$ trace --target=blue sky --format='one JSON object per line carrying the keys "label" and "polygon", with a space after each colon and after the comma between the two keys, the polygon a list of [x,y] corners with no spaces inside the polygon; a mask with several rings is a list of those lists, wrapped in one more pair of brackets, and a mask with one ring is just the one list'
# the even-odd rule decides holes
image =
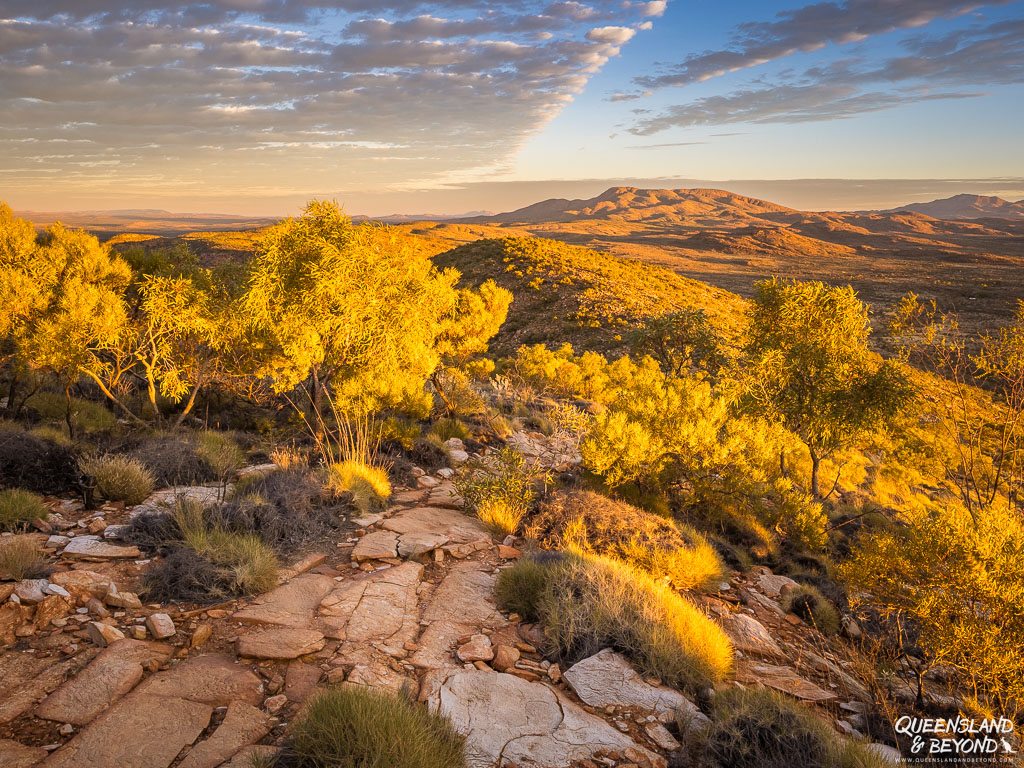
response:
{"label": "blue sky", "polygon": [[1024,1],[979,3],[960,0],[836,0],[816,3],[569,0],[485,3],[405,0],[133,0],[7,0],[0,9],[0,195],[18,209],[59,210],[142,208],[263,214],[289,214],[311,196],[338,197],[354,212],[454,212],[472,209],[503,210],[550,196],[590,196],[615,183],[655,186],[715,185],[806,208],[880,207],[966,191],[1024,198],[1024,157],[1017,135],[1024,118]]}

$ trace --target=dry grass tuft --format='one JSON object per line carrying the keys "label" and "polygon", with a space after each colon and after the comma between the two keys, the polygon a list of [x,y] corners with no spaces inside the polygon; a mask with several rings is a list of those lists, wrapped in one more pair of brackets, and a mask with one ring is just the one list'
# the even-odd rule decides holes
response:
{"label": "dry grass tuft", "polygon": [[[725,678],[731,668],[733,648],[721,629],[693,604],[640,569],[607,557],[572,553],[562,557],[526,558],[500,574],[497,594],[504,607],[521,609],[523,616],[536,617],[544,626],[550,643],[564,662],[572,664],[609,646],[629,656],[645,674],[655,677],[674,687],[696,692]],[[516,587],[526,590],[516,597]],[[544,577],[541,589],[536,583]]]}
{"label": "dry grass tuft", "polygon": [[357,459],[348,459],[334,464],[329,468],[327,483],[328,489],[335,495],[345,492],[352,494],[352,502],[359,511],[364,514],[374,509],[384,508],[391,493],[391,486],[386,468]]}
{"label": "dry grass tuft", "polygon": [[141,503],[154,491],[155,479],[148,469],[138,460],[127,456],[112,454],[84,459],[80,463],[81,471],[94,479],[99,493],[106,499],[112,501],[123,501],[129,506]]}
{"label": "dry grass tuft", "polygon": [[785,611],[794,613],[826,635],[832,636],[838,633],[841,627],[840,616],[834,605],[814,586],[805,584],[786,590],[782,597],[782,606]]}
{"label": "dry grass tuft", "polygon": [[16,536],[0,542],[0,578],[5,578],[17,581],[30,578],[38,578],[46,575],[49,571],[46,560],[39,546],[31,538]]}
{"label": "dry grass tuft", "polygon": [[496,538],[502,539],[517,532],[525,515],[525,510],[519,505],[510,504],[503,498],[493,498],[481,501],[477,506],[477,516],[489,533]]}
{"label": "dry grass tuft", "polygon": [[37,518],[45,520],[48,516],[49,512],[41,497],[34,493],[21,489],[7,489],[0,492],[0,531],[13,531],[22,529]]}
{"label": "dry grass tuft", "polygon": [[309,702],[295,726],[291,750],[298,768],[450,768],[464,768],[466,764],[463,749],[464,740],[446,719],[407,699],[364,688],[344,686],[321,691]]}
{"label": "dry grass tuft", "polygon": [[549,549],[564,549],[609,556],[641,568],[656,578],[667,577],[676,588],[700,590],[719,584],[723,576],[723,566],[713,547],[699,534],[659,516],[590,491],[576,491],[556,494],[540,506],[540,513],[531,520],[526,535],[537,540],[540,546]]}

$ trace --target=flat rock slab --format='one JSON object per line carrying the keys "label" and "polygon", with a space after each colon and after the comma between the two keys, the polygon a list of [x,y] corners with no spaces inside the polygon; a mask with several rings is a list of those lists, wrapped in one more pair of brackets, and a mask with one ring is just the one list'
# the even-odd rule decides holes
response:
{"label": "flat rock slab", "polygon": [[293,659],[313,653],[324,647],[326,637],[320,632],[306,628],[284,627],[274,627],[248,633],[239,637],[236,643],[236,651],[240,657],[284,660]]}
{"label": "flat rock slab", "polygon": [[708,720],[695,705],[679,692],[668,687],[651,685],[635,670],[623,656],[610,649],[605,649],[579,662],[562,673],[583,703],[596,707],[635,707],[654,713],[662,721],[671,721],[679,714],[685,713],[692,719]]}
{"label": "flat rock slab", "polygon": [[99,536],[83,535],[74,538],[66,545],[62,553],[64,557],[75,559],[102,560],[127,559],[136,559],[142,557],[141,551],[136,547],[115,545],[107,543]]}
{"label": "flat rock slab", "polygon": [[491,537],[477,520],[453,509],[430,507],[418,507],[386,519],[380,523],[380,528],[402,535],[409,534],[430,534],[446,536],[451,542],[465,543],[483,540],[489,542]]}
{"label": "flat rock slab", "polygon": [[766,573],[759,576],[757,583],[763,592],[771,597],[777,598],[785,588],[800,586],[797,582],[788,577],[769,573]]}
{"label": "flat rock slab", "polygon": [[113,766],[137,766],[141,768],[166,768],[184,747],[193,743],[207,727],[213,710],[209,705],[178,698],[144,694],[136,691],[122,700],[42,763],[43,768],[109,768]]}
{"label": "flat rock slab", "polygon": [[173,506],[179,498],[194,500],[206,505],[217,503],[220,499],[221,489],[216,486],[176,486],[157,491],[130,511],[129,516],[133,518],[141,514],[154,513],[163,513]]}
{"label": "flat rock slab", "polygon": [[420,563],[406,562],[399,566],[376,572],[365,579],[344,582],[322,602],[320,613],[320,623],[327,634],[346,643],[369,644],[390,648],[400,648],[414,639],[419,630],[418,590],[424,567]]}
{"label": "flat rock slab", "polygon": [[228,707],[224,720],[209,738],[198,744],[179,764],[179,768],[215,768],[228,760],[241,749],[253,744],[269,732],[275,721],[263,711],[243,702],[232,702]]}
{"label": "flat rock slab", "polygon": [[170,657],[174,649],[163,644],[125,639],[114,642],[106,648],[81,672],[65,682],[36,708],[35,715],[43,719],[80,726],[86,725],[113,703],[129,692],[143,677],[145,665],[153,661],[164,662]]}
{"label": "flat rock slab", "polygon": [[785,652],[781,649],[768,631],[762,624],[752,617],[742,613],[726,613],[719,615],[718,620],[722,628],[732,643],[734,648],[742,653],[766,658],[783,660],[787,658]]}
{"label": "flat rock slab", "polygon": [[745,662],[739,659],[735,665],[734,680],[746,684],[763,684],[802,700],[814,702],[833,700],[837,698],[837,694],[826,691],[801,677],[793,670],[787,667]]}
{"label": "flat rock slab", "polygon": [[303,574],[257,599],[233,615],[234,620],[246,623],[292,627],[307,627],[311,623],[314,612],[319,604],[335,588],[335,582],[328,576],[317,574]]}
{"label": "flat rock slab", "polygon": [[91,597],[102,600],[112,591],[113,580],[107,575],[87,570],[72,570],[68,571],[55,573],[50,576],[50,582],[61,586],[73,596],[84,602]]}
{"label": "flat rock slab", "polygon": [[479,628],[488,627],[494,628],[507,623],[495,606],[493,594],[497,575],[480,569],[480,563],[466,561],[455,564],[437,588],[423,615],[423,619],[428,622],[445,621],[456,623],[473,624]]}
{"label": "flat rock slab", "polygon": [[285,677],[285,694],[290,701],[298,703],[303,703],[313,694],[323,672],[319,666],[293,659],[288,665]]}
{"label": "flat rock slab", "polygon": [[4,768],[30,768],[38,763],[49,754],[44,748],[27,746],[13,740],[3,739],[0,742],[0,765]]}
{"label": "flat rock slab", "polygon": [[394,533],[387,531],[374,531],[359,538],[351,554],[352,561],[361,562],[375,559],[394,558],[398,556],[398,536]]}
{"label": "flat rock slab", "polygon": [[29,710],[48,694],[56,689],[69,677],[85,666],[98,652],[97,648],[78,652],[73,658],[55,663],[51,660],[32,660],[28,665],[22,662],[23,654],[8,654],[0,657],[0,723],[9,722]]}
{"label": "flat rock slab", "polygon": [[242,701],[255,706],[262,704],[264,693],[261,679],[246,666],[235,662],[232,657],[221,654],[211,654],[187,659],[144,680],[132,695],[143,693],[159,696],[177,697],[210,705],[214,707],[227,706],[234,701]]}
{"label": "flat rock slab", "polygon": [[432,708],[450,719],[455,729],[466,735],[466,757],[469,768],[486,768],[510,762],[520,767],[567,768],[577,762],[591,759],[599,754],[616,754],[638,764],[663,768],[666,764],[664,758],[640,746],[626,735],[543,684],[527,682],[515,676],[491,671],[474,669],[456,671],[447,676],[429,702]]}

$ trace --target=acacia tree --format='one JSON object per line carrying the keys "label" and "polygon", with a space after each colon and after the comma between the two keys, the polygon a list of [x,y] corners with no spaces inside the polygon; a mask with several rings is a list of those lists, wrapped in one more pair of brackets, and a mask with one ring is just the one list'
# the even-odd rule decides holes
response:
{"label": "acacia tree", "polygon": [[323,398],[329,386],[338,402],[353,404],[387,400],[422,384],[440,362],[435,342],[443,321],[455,308],[457,272],[438,272],[413,244],[390,229],[370,224],[353,225],[335,202],[312,201],[299,218],[285,221],[269,229],[255,256],[241,306],[248,315],[262,369],[257,373],[269,377],[276,392],[287,392],[304,383],[316,418],[321,420]]}
{"label": "acacia tree", "polygon": [[1002,499],[1012,507],[1019,507],[1024,498],[1024,301],[1019,301],[1012,322],[994,332],[986,332],[973,339],[962,330],[956,314],[941,314],[934,301],[922,303],[916,295],[908,294],[897,308],[891,329],[904,357],[939,375],[935,382],[943,396],[937,399],[939,422],[955,447],[955,464],[947,469],[947,476],[957,487],[966,509],[972,516]]}
{"label": "acacia tree", "polygon": [[714,380],[728,360],[724,340],[703,310],[684,309],[648,319],[636,333],[633,340],[633,349],[640,356],[649,355],[657,361],[669,376],[680,376],[692,372],[704,372]]}
{"label": "acacia tree", "polygon": [[883,427],[914,399],[914,390],[900,364],[893,361],[878,362],[866,345],[870,330],[866,305],[858,299],[852,287],[832,287],[819,282],[785,282],[776,279],[757,283],[749,314],[748,340],[744,349],[747,399],[752,410],[770,418],[777,418],[801,439],[809,451],[812,466],[811,493],[821,499],[820,464],[839,450],[853,446],[869,432]]}
{"label": "acacia tree", "polygon": [[513,297],[511,292],[498,286],[493,280],[486,280],[477,290],[463,289],[458,291],[454,310],[442,321],[435,345],[435,350],[440,358],[440,365],[431,373],[431,381],[447,412],[454,412],[454,404],[446,392],[444,378],[448,375],[461,375],[471,360],[487,351],[489,341],[498,331],[506,319]]}
{"label": "acacia tree", "polygon": [[124,292],[131,279],[130,267],[91,235],[56,224],[49,228],[35,248],[5,252],[5,290],[25,289],[28,293],[10,310],[4,325],[16,333],[18,356],[31,367],[55,374],[63,386],[68,402],[68,427],[71,431],[71,387],[82,377],[92,380],[106,396],[132,418],[137,418],[110,387],[112,370],[109,353],[117,348],[125,334],[127,317]]}
{"label": "acacia tree", "polygon": [[37,249],[36,234],[31,222],[15,217],[10,207],[5,203],[0,203],[0,366],[9,368],[7,410],[16,410],[16,394],[20,377],[25,373],[25,366],[19,352],[23,345],[32,318],[38,315],[45,305],[45,295],[42,284],[36,278],[34,271],[37,266],[32,261]]}

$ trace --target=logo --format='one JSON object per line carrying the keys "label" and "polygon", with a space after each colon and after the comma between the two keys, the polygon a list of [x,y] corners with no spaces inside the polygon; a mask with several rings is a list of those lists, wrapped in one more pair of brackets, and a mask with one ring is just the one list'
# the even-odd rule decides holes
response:
{"label": "logo", "polygon": [[923,718],[903,716],[894,723],[896,733],[906,737],[909,743],[910,756],[904,760],[909,764],[940,764],[944,763],[960,765],[974,763],[981,765],[992,764],[1016,764],[1018,750],[1011,744],[1014,728],[1014,722],[1006,718],[977,719],[958,716],[954,718]]}

